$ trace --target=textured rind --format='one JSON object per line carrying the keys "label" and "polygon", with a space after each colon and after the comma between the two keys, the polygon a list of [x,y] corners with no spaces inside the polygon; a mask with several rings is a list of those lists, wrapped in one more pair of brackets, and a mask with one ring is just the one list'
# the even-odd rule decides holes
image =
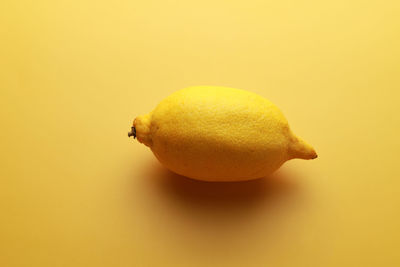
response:
{"label": "textured rind", "polygon": [[268,175],[277,169],[287,160],[294,157],[289,152],[290,144],[294,138],[289,128],[287,120],[278,108],[268,100],[256,94],[246,91],[232,88],[209,86],[198,86],[183,89],[174,93],[162,101],[150,114],[138,117],[135,121],[139,141],[149,146],[161,163],[169,169],[179,174],[196,179],[210,181],[234,181],[254,179]]}

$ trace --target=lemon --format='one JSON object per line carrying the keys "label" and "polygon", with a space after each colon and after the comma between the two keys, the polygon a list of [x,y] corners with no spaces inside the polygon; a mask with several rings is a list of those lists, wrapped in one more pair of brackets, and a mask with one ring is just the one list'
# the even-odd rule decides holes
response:
{"label": "lemon", "polygon": [[161,101],[157,107],[147,115],[139,116],[134,120],[132,131],[129,136],[137,137],[138,141],[149,147],[160,162],[168,169],[178,174],[199,180],[210,181],[236,181],[249,180],[267,176],[276,170],[286,161],[294,158],[307,159],[313,159],[317,157],[315,150],[308,144],[293,134],[282,112],[270,101],[254,93],[238,89],[214,86],[196,86],[179,90]]}

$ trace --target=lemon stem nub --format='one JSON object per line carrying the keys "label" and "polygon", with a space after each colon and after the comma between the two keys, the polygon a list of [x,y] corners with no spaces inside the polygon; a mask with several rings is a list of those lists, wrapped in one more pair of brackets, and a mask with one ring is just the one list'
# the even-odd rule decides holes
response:
{"label": "lemon stem nub", "polygon": [[135,140],[136,136],[136,130],[134,126],[133,127],[132,125],[131,130],[132,131],[128,132],[128,137],[129,137],[133,136]]}

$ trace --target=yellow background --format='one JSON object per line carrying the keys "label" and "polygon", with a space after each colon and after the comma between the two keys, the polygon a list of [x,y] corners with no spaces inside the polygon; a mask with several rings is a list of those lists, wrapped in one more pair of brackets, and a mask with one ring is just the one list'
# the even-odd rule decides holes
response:
{"label": "yellow background", "polygon": [[[399,170],[400,130],[400,1],[364,1],[255,1],[151,1],[6,1],[0,3],[0,110],[1,114],[0,223],[0,266],[293,266],[400,266],[400,174]],[[319,159],[312,161],[293,160],[285,164],[274,179],[235,184],[210,184],[192,181],[169,173],[159,166],[148,148],[127,137],[127,133],[135,116],[149,112],[162,99],[174,91],[192,85],[220,85],[246,89],[267,97],[282,109],[295,132],[317,148]]]}

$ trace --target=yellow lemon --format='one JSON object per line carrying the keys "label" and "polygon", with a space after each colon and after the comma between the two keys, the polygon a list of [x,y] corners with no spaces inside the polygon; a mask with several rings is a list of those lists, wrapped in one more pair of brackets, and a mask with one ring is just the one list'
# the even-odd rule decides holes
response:
{"label": "yellow lemon", "polygon": [[238,181],[254,179],[266,176],[278,169],[286,161],[294,158],[307,159],[313,159],[317,157],[315,150],[309,145],[294,135],[290,129],[287,121],[281,111],[270,101],[254,93],[238,89],[213,86],[196,86],[179,90],[166,98],[149,114],[137,117],[133,123],[132,132],[128,135],[137,137],[138,141],[149,147],[164,166],[175,173],[195,179],[207,181]]}

